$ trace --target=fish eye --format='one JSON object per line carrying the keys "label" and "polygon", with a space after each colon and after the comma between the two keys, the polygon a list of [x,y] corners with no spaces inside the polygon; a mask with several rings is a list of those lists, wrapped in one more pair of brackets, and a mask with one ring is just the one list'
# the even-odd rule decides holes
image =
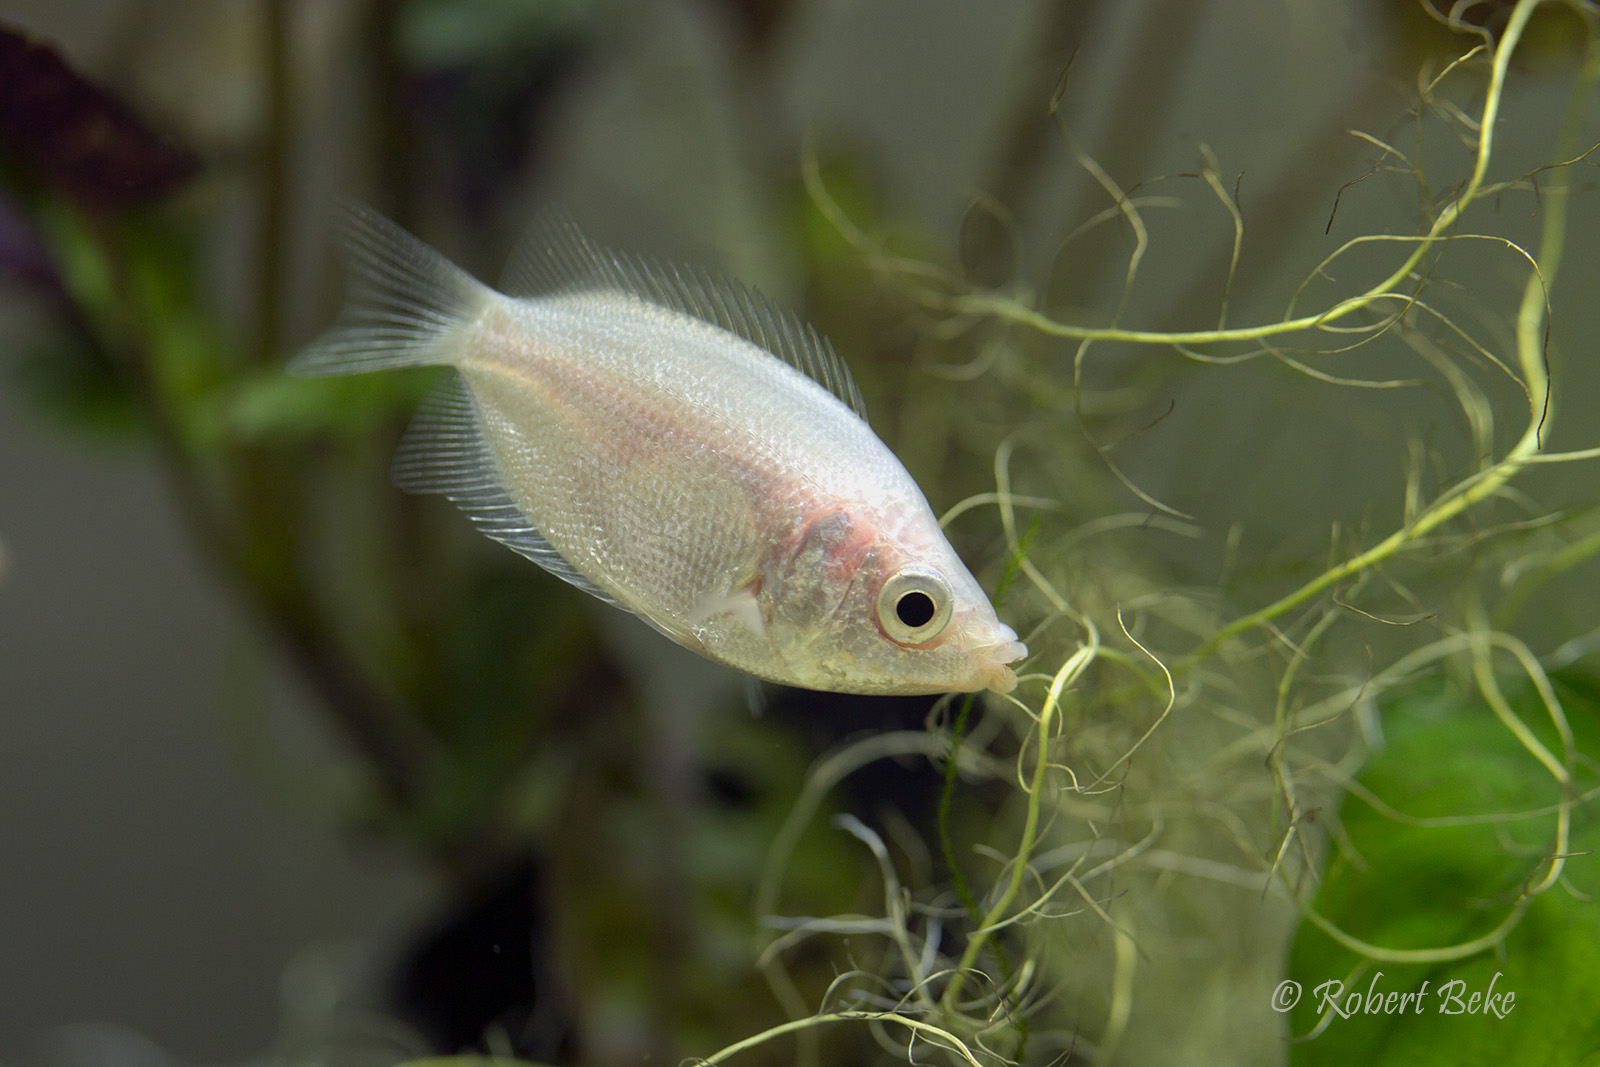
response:
{"label": "fish eye", "polygon": [[879,625],[890,639],[902,645],[920,644],[933,639],[944,630],[951,617],[953,604],[949,586],[938,573],[926,568],[908,567],[898,572],[885,582],[879,594],[877,608]]}

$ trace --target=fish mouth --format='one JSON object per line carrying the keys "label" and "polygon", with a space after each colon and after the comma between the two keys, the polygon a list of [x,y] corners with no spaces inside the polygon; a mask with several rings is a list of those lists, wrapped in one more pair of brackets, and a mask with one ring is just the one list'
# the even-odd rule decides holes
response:
{"label": "fish mouth", "polygon": [[1015,689],[1017,682],[1016,674],[1009,664],[1023,659],[1029,654],[1026,645],[1016,639],[1017,635],[1010,627],[1000,624],[1000,639],[977,650],[978,668],[974,689],[981,688],[989,689],[998,693],[1008,693]]}

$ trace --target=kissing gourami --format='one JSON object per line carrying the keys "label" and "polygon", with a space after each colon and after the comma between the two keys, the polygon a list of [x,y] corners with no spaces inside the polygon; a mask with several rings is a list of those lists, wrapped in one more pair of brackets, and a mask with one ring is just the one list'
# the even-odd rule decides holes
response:
{"label": "kissing gourami", "polygon": [[1012,663],[1027,654],[948,542],[916,482],[866,423],[860,394],[829,344],[797,319],[741,286],[602,249],[562,218],[549,218],[521,246],[498,293],[371,210],[354,208],[346,224],[352,292],[340,321],[290,363],[290,371],[313,376],[442,363],[459,372],[423,405],[395,460],[395,480],[403,489],[447,494],[483,532],[602,600],[635,613],[673,640],[707,657],[769,681],[829,691],[904,694],[1014,688]]}

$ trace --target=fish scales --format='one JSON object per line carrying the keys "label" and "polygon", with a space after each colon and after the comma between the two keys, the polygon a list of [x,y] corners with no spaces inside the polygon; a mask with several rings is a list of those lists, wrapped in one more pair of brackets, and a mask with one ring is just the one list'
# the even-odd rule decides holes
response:
{"label": "fish scales", "polygon": [[[461,368],[495,433],[489,435],[518,503],[562,555],[585,573],[617,576],[601,585],[617,599],[642,605],[650,618],[688,618],[709,589],[726,596],[754,578],[761,545],[828,501],[909,495],[858,459],[878,443],[864,424],[827,418],[839,402],[809,379],[733,334],[632,298],[559,297],[496,308],[464,340]],[[606,566],[606,557],[640,560],[638,567]],[[681,338],[671,346],[661,344],[663,335]]]}
{"label": "fish scales", "polygon": [[[667,636],[715,660],[772,681],[846,692],[913,693],[1013,687],[1011,663],[1026,653],[952,549],[913,478],[844,399],[859,396],[824,342],[747,292],[598,250],[567,224],[534,240],[521,259],[552,291],[524,297],[501,294],[475,281],[380,216],[356,211],[350,240],[358,281],[343,320],[290,365],[303,374],[349,373],[422,363],[446,363],[458,371],[465,394],[418,421],[397,464],[401,484],[448,493],[489,534],[585,589],[641,616]],[[756,341],[787,352],[834,387],[832,391]]]}

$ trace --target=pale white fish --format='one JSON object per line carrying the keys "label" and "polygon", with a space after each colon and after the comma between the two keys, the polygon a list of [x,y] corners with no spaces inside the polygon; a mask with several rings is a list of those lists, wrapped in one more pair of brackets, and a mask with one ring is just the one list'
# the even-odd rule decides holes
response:
{"label": "pale white fish", "polygon": [[343,374],[425,364],[449,364],[460,373],[424,406],[396,456],[395,481],[404,489],[445,493],[487,534],[597,597],[636,613],[670,638],[714,660],[770,681],[829,691],[892,694],[1013,689],[1012,663],[1027,654],[951,547],[912,477],[867,425],[859,392],[830,346],[812,330],[743,287],[607,251],[586,240],[571,222],[551,217],[529,237],[508,268],[504,294],[481,283],[373,211],[353,209],[346,227],[353,289],[341,321],[289,364],[295,374]]}

